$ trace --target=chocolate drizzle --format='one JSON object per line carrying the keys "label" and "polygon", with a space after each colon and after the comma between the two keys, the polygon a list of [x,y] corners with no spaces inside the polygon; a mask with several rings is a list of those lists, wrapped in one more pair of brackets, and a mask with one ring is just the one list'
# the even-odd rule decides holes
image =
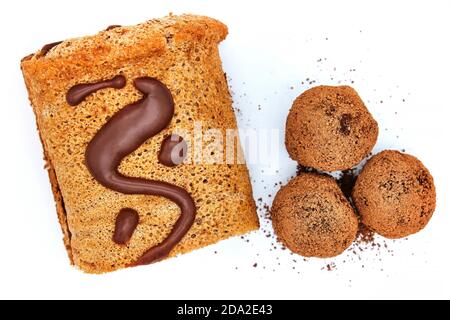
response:
{"label": "chocolate drizzle", "polygon": [[123,27],[120,25],[110,25],[112,26],[109,26],[104,30],[107,31],[114,30],[112,29]]}
{"label": "chocolate drizzle", "polygon": [[22,62],[32,59],[34,56],[34,54],[30,54],[21,59],[21,63]]}
{"label": "chocolate drizzle", "polygon": [[94,93],[99,90],[109,88],[119,89],[124,88],[126,84],[126,80],[124,76],[119,75],[109,80],[101,81],[96,83],[86,84],[82,84],[76,85],[69,90],[66,96],[67,103],[71,106],[77,106],[82,102],[90,95]]}
{"label": "chocolate drizzle", "polygon": [[146,141],[159,133],[168,126],[174,114],[174,104],[172,96],[168,88],[156,79],[146,77],[135,79],[134,86],[144,95],[142,99],[121,109],[99,130],[87,147],[86,156],[86,164],[93,177],[103,186],[124,194],[139,194],[165,197],[178,205],[181,210],[181,215],[167,238],[159,244],[147,251],[134,265],[143,265],[152,263],[167,257],[171,251],[184,237],[194,223],[196,209],[194,201],[188,192],[182,188],[165,182],[125,176],[119,172],[118,168],[123,159],[136,150]]}
{"label": "chocolate drizzle", "polygon": [[130,240],[135,230],[139,223],[139,216],[138,212],[133,209],[126,208],[121,210],[116,218],[115,233],[114,231],[113,241],[120,245],[126,245]]}
{"label": "chocolate drizzle", "polygon": [[160,163],[168,167],[174,167],[179,165],[183,162],[187,155],[188,146],[185,140],[181,137],[175,134],[172,134],[164,139],[158,156],[158,159]]}
{"label": "chocolate drizzle", "polygon": [[46,56],[49,51],[63,42],[64,41],[60,41],[56,42],[44,45],[41,50],[40,53],[41,56]]}

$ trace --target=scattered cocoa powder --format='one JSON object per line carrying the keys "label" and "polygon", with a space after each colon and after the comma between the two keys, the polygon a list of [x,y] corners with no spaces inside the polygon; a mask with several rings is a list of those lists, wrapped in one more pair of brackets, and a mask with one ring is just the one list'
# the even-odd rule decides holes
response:
{"label": "scattered cocoa powder", "polygon": [[375,233],[363,224],[361,223],[360,222],[359,227],[358,233],[357,235],[356,242],[360,244],[371,244],[375,242]]}
{"label": "scattered cocoa powder", "polygon": [[[344,255],[343,263],[359,261],[363,262],[363,253],[369,251],[376,251],[376,256],[381,260],[381,254],[387,252],[393,255],[393,251],[389,249],[386,241],[379,237],[376,237],[375,233],[362,224],[360,224],[356,240]],[[257,199],[257,210],[260,218],[261,226],[261,230],[265,238],[272,239],[270,251],[275,251],[282,252],[287,249],[278,241],[273,231],[271,221],[270,204],[265,202],[262,197]],[[353,206],[351,195],[354,184],[361,168],[361,165],[356,169],[346,170],[341,173],[337,181],[345,195]],[[289,90],[293,90],[301,85],[303,90],[307,90],[304,86],[313,85],[317,82],[309,77],[289,88]],[[309,173],[326,174],[315,169],[298,165],[296,174]],[[293,259],[291,263],[293,264],[292,269],[294,270],[298,269],[298,264],[310,262],[307,258],[300,257],[297,259]],[[337,262],[327,262],[326,266],[322,269],[328,271],[336,271],[338,268]],[[332,74],[330,78],[332,81],[339,80],[339,83],[350,83],[354,84],[356,80],[350,79],[340,80]],[[279,189],[285,182],[274,183],[274,189],[267,185],[263,187],[264,190]],[[236,102],[235,109],[238,118],[243,121],[243,113]],[[262,270],[266,270],[266,266],[260,261],[254,263],[252,267],[256,268],[261,265]],[[328,58],[320,58],[316,61],[322,65]],[[240,238],[247,243],[251,242],[246,235]],[[387,100],[379,99],[374,103],[383,103],[388,101]],[[356,68],[350,68],[349,73],[356,73]],[[257,103],[257,110],[262,111],[262,105]],[[233,97],[237,97],[236,93],[232,91],[231,84],[230,89]],[[345,118],[342,125],[345,132]],[[255,257],[265,256],[257,253]],[[241,97],[248,95],[245,93],[238,96]],[[365,265],[361,263],[361,268],[364,269]],[[276,257],[276,261],[280,261],[280,257]],[[337,72],[336,66],[332,71]],[[366,161],[373,155],[371,154],[366,159]],[[281,262],[276,263],[281,267]],[[271,194],[268,198],[271,202]],[[407,99],[402,99],[403,103]],[[401,151],[406,152],[403,148]],[[388,99],[392,99],[391,95]],[[267,101],[266,97],[263,101]],[[254,179],[254,183],[258,182]],[[263,179],[261,183],[265,183]],[[389,129],[385,128],[386,132]]]}
{"label": "scattered cocoa powder", "polygon": [[324,270],[325,270],[329,272],[337,270],[336,269],[336,264],[333,262],[326,265],[326,266],[321,269]]}

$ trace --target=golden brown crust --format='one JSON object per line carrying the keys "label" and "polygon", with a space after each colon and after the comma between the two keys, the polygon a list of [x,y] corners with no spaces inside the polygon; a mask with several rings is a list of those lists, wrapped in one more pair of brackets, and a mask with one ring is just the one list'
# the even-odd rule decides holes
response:
{"label": "golden brown crust", "polygon": [[[119,170],[126,175],[170,182],[184,188],[192,194],[198,208],[197,218],[191,230],[170,255],[174,256],[211,244],[234,235],[239,235],[257,229],[259,225],[246,165],[233,165],[185,164],[175,168],[168,168],[158,163],[157,156],[162,141],[166,135],[180,129],[185,130],[192,136],[195,121],[202,121],[203,133],[209,128],[218,128],[222,133],[237,126],[226,81],[222,68],[217,45],[227,34],[226,26],[212,18],[184,15],[155,20],[133,27],[117,28],[88,37],[66,41],[52,49],[44,56],[39,52],[21,63],[30,99],[35,113],[45,152],[49,161],[52,185],[59,208],[60,221],[70,240],[68,248],[72,253],[74,263],[84,271],[92,273],[102,273],[125,267],[139,258],[141,254],[164,239],[179,216],[179,209],[175,204],[163,198],[138,195],[124,195],[102,187],[91,176],[83,162],[87,144],[112,115],[125,106],[139,99],[141,94],[131,84],[135,78],[145,76],[155,77],[164,83],[172,92],[175,102],[175,115],[170,126],[160,134],[148,141],[123,161]],[[65,100],[66,93],[74,85],[112,78],[119,74],[125,75],[128,83],[124,89],[105,89],[93,94],[77,107],[70,107]],[[131,207],[139,212],[141,221],[128,246],[117,246],[112,240],[115,217],[122,207]],[[63,219],[67,215],[67,224]]]}
{"label": "golden brown crust", "polygon": [[325,258],[337,256],[346,250],[355,239],[358,228],[358,220],[352,208],[334,179],[327,176],[306,173],[299,176],[290,181],[288,185],[282,188],[276,196],[271,212],[275,231],[279,239],[292,251],[306,257],[314,257]]}
{"label": "golden brown crust", "polygon": [[51,185],[52,191],[54,198],[59,222],[61,226],[63,234],[63,241],[71,264],[74,264],[73,260],[72,251],[70,243],[71,239],[71,234],[67,222],[67,216],[62,195],[57,180],[56,174],[51,164],[47,161],[47,167],[49,178]]}
{"label": "golden brown crust", "polygon": [[[43,147],[43,155],[45,163],[45,168],[47,171],[56,208],[58,218],[63,234],[63,240],[69,260],[72,265],[74,264],[71,246],[70,244],[71,236],[67,222],[67,215],[64,204],[63,198],[59,186],[54,168],[48,156],[46,148],[39,128],[39,124],[37,120],[37,115],[35,112],[36,111],[33,107],[33,112],[35,113],[36,119],[36,127],[38,132],[39,138]],[[34,55],[29,55],[21,60],[22,62],[30,58]],[[31,97],[29,94],[30,101],[31,103]]]}
{"label": "golden brown crust", "polygon": [[355,90],[347,86],[334,87],[330,86],[319,86],[306,91],[296,99],[287,119],[286,134],[286,146],[291,158],[297,161],[304,166],[326,171],[346,170],[355,166],[367,156],[375,145],[378,135],[378,126]]}
{"label": "golden brown crust", "polygon": [[109,69],[121,69],[124,63],[129,63],[130,56],[136,59],[142,58],[147,59],[152,56],[159,56],[165,53],[169,47],[176,46],[180,49],[179,44],[189,55],[191,50],[195,50],[194,45],[199,42],[208,45],[214,45],[224,40],[228,32],[227,26],[214,19],[202,16],[186,15],[180,16],[169,16],[162,19],[155,19],[136,26],[116,28],[108,31],[102,31],[96,35],[67,40],[56,46],[44,55],[39,51],[32,56],[25,57],[22,61],[22,68],[30,72],[40,70],[33,74],[34,81],[57,78],[63,79],[85,77],[91,76],[90,71],[94,74],[96,70],[89,70],[94,65],[108,64]]}
{"label": "golden brown crust", "polygon": [[415,157],[395,151],[383,151],[372,158],[365,166],[357,180],[353,193],[354,202],[362,218],[362,222],[367,226],[384,237],[396,239],[404,237],[418,232],[426,226],[433,215],[436,205],[436,193],[433,178],[425,166]]}

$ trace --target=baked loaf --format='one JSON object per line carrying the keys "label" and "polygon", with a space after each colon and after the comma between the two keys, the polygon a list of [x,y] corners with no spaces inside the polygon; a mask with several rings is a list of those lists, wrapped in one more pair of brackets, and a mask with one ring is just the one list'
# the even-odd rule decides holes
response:
{"label": "baked loaf", "polygon": [[362,222],[367,226],[384,237],[396,239],[404,237],[418,232],[426,226],[433,215],[436,205],[436,193],[433,178],[425,166],[416,157],[396,151],[383,151],[370,159],[357,179],[353,192],[353,200],[362,218]]}
{"label": "baked loaf", "polygon": [[[71,262],[87,273],[103,273],[126,267],[150,263],[215,243],[221,240],[257,229],[259,225],[246,166],[235,164],[207,164],[202,161],[187,161],[193,158],[192,142],[199,140],[194,135],[195,122],[202,122],[201,132],[211,128],[219,129],[225,136],[226,129],[236,129],[236,121],[231,105],[231,100],[218,51],[218,44],[227,36],[227,26],[211,18],[191,15],[182,15],[153,20],[133,27],[113,27],[96,35],[48,45],[38,52],[23,59],[21,65],[42,142],[59,218],[64,234],[64,240]],[[173,149],[182,139],[191,141],[175,153],[186,158],[184,163],[175,162],[163,154]],[[188,135],[168,141],[168,136],[181,129]]]}
{"label": "baked loaf", "polygon": [[303,173],[291,181],[277,193],[271,211],[274,229],[279,239],[283,243],[292,251],[306,257],[312,257],[327,258],[337,256],[346,250],[356,238],[358,227],[358,219],[351,206],[334,179],[328,176],[308,173]]}
{"label": "baked loaf", "polygon": [[288,116],[286,128],[286,146],[291,158],[297,161],[304,166],[330,172],[340,170],[345,170],[353,167],[360,163],[370,152],[375,145],[378,135],[378,125],[355,90],[348,86],[319,86],[306,91],[296,99]]}

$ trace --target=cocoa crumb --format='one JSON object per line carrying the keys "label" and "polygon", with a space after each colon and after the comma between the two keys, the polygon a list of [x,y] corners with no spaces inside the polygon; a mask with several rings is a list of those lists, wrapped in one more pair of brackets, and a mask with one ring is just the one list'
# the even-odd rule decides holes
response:
{"label": "cocoa crumb", "polygon": [[337,268],[335,263],[333,262],[326,265],[326,266],[321,269],[324,270],[325,270],[329,272],[335,271],[336,269]]}
{"label": "cocoa crumb", "polygon": [[[356,240],[357,245],[358,244],[368,244],[375,245],[375,233],[364,225],[365,224],[360,223]],[[385,246],[387,249],[387,245],[385,242]]]}

